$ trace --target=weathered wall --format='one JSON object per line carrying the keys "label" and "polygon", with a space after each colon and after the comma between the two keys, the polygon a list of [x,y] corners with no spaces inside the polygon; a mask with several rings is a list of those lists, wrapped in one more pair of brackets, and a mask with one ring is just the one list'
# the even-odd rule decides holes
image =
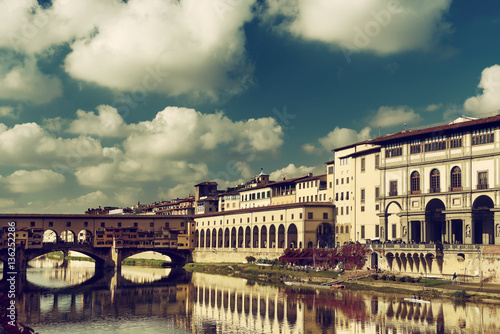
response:
{"label": "weathered wall", "polygon": [[257,252],[245,251],[238,249],[234,250],[232,249],[225,250],[197,250],[193,251],[193,261],[203,263],[224,263],[231,262],[242,263],[246,262],[246,256],[252,256],[257,259],[261,258],[272,259],[278,259],[282,254],[283,256],[283,251],[275,252],[271,251],[267,252]]}

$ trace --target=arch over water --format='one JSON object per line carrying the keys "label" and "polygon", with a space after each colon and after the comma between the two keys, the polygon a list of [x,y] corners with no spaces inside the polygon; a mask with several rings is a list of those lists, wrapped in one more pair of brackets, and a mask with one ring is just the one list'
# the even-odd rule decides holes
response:
{"label": "arch over water", "polygon": [[76,239],[75,234],[72,230],[66,230],[62,232],[59,238],[59,241],[65,243],[74,243]]}
{"label": "arch over water", "polygon": [[269,243],[271,248],[276,248],[276,228],[274,224],[269,227]]}
{"label": "arch over water", "polygon": [[92,233],[88,230],[82,230],[78,233],[77,242],[81,244],[92,244],[93,242],[93,238]]}
{"label": "arch over water", "polygon": [[283,224],[280,224],[278,230],[278,247],[280,248],[284,248],[285,246],[285,228]]}

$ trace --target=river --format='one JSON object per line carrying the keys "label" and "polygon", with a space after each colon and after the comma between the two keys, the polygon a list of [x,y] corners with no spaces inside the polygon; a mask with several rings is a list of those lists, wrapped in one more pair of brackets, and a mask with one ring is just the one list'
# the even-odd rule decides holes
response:
{"label": "river", "polygon": [[244,279],[196,273],[192,274],[182,270],[133,267],[123,267],[121,275],[108,275],[95,277],[93,263],[72,261],[67,268],[60,268],[61,262],[46,259],[31,262],[32,268],[28,268],[27,279],[16,301],[18,319],[40,333],[215,333],[434,333],[500,333],[500,307],[496,305],[467,303],[455,304],[448,300],[434,299],[428,304],[418,305],[403,300],[403,296],[368,292],[312,290],[272,286],[248,281]]}

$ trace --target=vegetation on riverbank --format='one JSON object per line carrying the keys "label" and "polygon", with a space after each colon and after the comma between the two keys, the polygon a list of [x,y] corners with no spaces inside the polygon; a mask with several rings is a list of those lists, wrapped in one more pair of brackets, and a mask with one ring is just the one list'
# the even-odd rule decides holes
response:
{"label": "vegetation on riverbank", "polygon": [[350,289],[357,290],[375,291],[409,296],[418,295],[425,299],[440,298],[449,298],[459,302],[467,301],[500,303],[500,291],[494,287],[489,289],[475,284],[454,284],[447,280],[431,278],[416,278],[408,276],[385,275],[384,273],[367,275],[348,282],[347,277],[354,277],[354,272],[346,272],[342,274],[330,271],[293,270],[277,265],[266,267],[258,264],[224,263],[220,264],[206,263],[191,263],[184,266],[186,271],[214,274],[244,278],[255,281],[260,281],[277,284],[287,281],[299,281],[305,283],[319,284],[339,280]]}

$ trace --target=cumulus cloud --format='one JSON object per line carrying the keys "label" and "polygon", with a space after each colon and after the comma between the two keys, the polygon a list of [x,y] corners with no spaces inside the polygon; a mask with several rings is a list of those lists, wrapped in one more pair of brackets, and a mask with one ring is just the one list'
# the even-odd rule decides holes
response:
{"label": "cumulus cloud", "polygon": [[310,143],[303,144],[301,148],[305,153],[310,154],[320,155],[323,151],[322,149]]}
{"label": "cumulus cloud", "polygon": [[270,174],[270,179],[276,181],[282,180],[284,178],[288,179],[307,175],[309,173],[313,173],[313,175],[318,175],[325,174],[325,166],[302,166],[296,167],[292,162],[287,166],[282,168],[275,171]]}
{"label": "cumulus cloud", "polygon": [[226,3],[219,0],[203,1],[192,0],[174,1],[152,0],[107,1],[95,0],[53,1],[46,9],[33,0],[3,1],[0,16],[0,48],[12,50],[29,58],[29,63],[9,75],[10,82],[27,82],[34,78],[47,84],[37,86],[52,94],[39,93],[36,97],[47,101],[56,96],[60,85],[57,79],[44,76],[37,68],[34,60],[55,46],[68,45],[71,50],[66,56],[63,67],[69,75],[76,79],[121,91],[130,91],[141,98],[150,93],[160,93],[175,96],[183,94],[215,100],[222,96],[227,97],[239,93],[252,83],[253,66],[247,58],[243,25],[253,18],[252,7],[254,0],[231,1]]}
{"label": "cumulus cloud", "polygon": [[77,111],[77,118],[71,122],[67,131],[70,133],[88,135],[92,135],[100,137],[125,137],[127,133],[127,126],[121,116],[118,112],[117,109],[107,105],[102,105],[97,107],[98,112],[97,116],[93,111],[87,112],[80,110]]}
{"label": "cumulus cloud", "polygon": [[478,87],[482,92],[473,97],[468,98],[465,102],[463,107],[465,111],[467,111],[474,115],[497,113],[500,109],[500,65],[496,64],[483,70],[481,74],[481,78]]}
{"label": "cumulus cloud", "polygon": [[16,58],[13,54],[2,52],[0,55],[0,98],[8,100],[23,101],[39,104],[46,103],[62,95],[62,85],[60,79],[43,73],[38,69],[34,56],[27,56],[23,59]]}
{"label": "cumulus cloud", "polygon": [[1,180],[12,193],[34,193],[57,187],[61,185],[65,182],[65,177],[62,175],[46,169],[39,170],[30,171],[24,170],[18,170]]}
{"label": "cumulus cloud", "polygon": [[352,144],[357,142],[366,140],[370,138],[370,127],[363,128],[360,132],[356,132],[355,130],[347,128],[342,128],[336,127],[333,131],[329,132],[326,136],[319,139],[318,140],[321,145],[324,149],[329,151],[333,149],[341,147]]}
{"label": "cumulus cloud", "polygon": [[373,127],[379,127],[383,128],[390,127],[398,125],[402,126],[405,123],[410,124],[414,124],[419,123],[423,118],[412,109],[406,106],[399,106],[395,107],[387,106],[381,106],[376,113],[370,120],[370,125]]}
{"label": "cumulus cloud", "polygon": [[252,18],[251,6],[253,1],[247,0],[231,2],[231,9],[221,12],[217,6],[218,0],[209,1],[185,0],[181,2],[173,2],[158,0],[133,0],[121,5],[102,22],[97,24],[96,32],[72,43],[72,50],[65,60],[65,70],[75,78],[122,91],[134,91],[138,94],[147,94],[151,92],[159,92],[173,95],[187,94],[215,99],[221,94],[230,95],[239,93],[250,83],[253,67],[246,58],[245,39],[243,25]]}
{"label": "cumulus cloud", "polygon": [[[165,188],[167,187],[158,187],[158,198],[162,200],[170,200],[178,198],[183,198],[187,197],[191,194],[194,194],[194,186],[195,182],[187,182],[181,183],[173,187]],[[221,189],[220,185],[218,189]]]}
{"label": "cumulus cloud", "polygon": [[0,123],[0,164],[11,166],[32,167],[52,167],[56,161],[60,167],[71,168],[78,165],[92,164],[102,160],[102,147],[99,141],[93,138],[82,136],[74,138],[67,138],[55,137],[46,131],[36,123],[27,123],[17,124],[13,127],[9,128],[5,125]]}
{"label": "cumulus cloud", "polygon": [[443,18],[449,9],[452,0],[428,0],[417,2],[409,0],[393,1],[389,0],[367,1],[318,0],[269,0],[264,15],[265,20],[273,22],[279,21],[278,30],[283,31],[306,40],[318,41],[347,50],[368,51],[383,55],[416,49],[425,49],[442,35],[450,32],[450,26]]}

